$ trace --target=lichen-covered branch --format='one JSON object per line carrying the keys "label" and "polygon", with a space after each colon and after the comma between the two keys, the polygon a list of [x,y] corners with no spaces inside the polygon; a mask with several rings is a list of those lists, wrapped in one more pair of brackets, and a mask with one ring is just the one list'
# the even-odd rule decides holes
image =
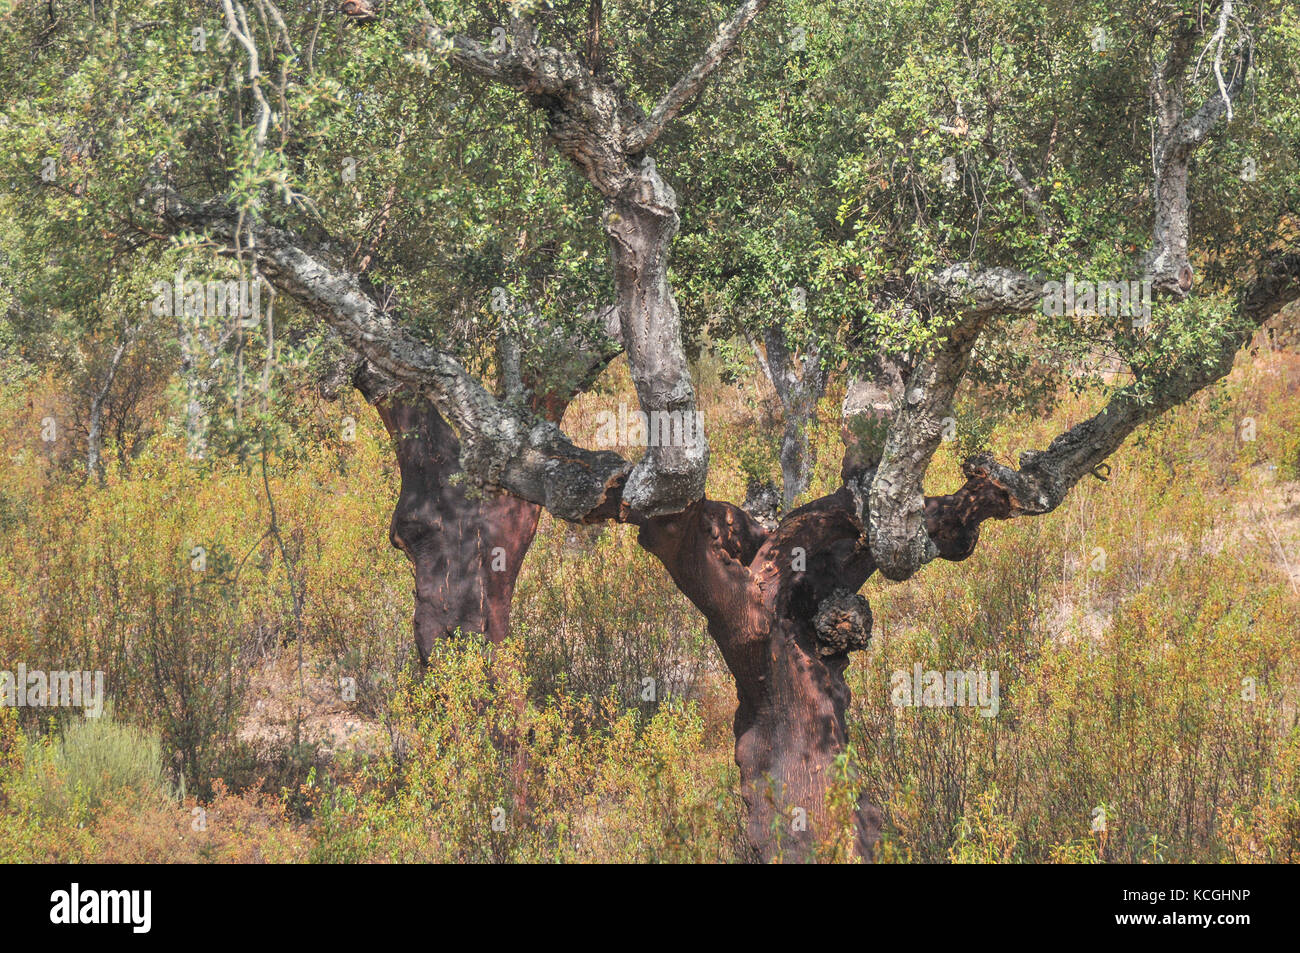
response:
{"label": "lichen-covered branch", "polygon": [[[285,229],[257,222],[243,224],[257,236],[256,251],[262,275],[334,329],[343,341],[389,378],[429,397],[460,434],[461,462],[468,476],[482,485],[502,488],[541,505],[560,518],[577,521],[604,518],[621,503],[621,488],[631,467],[620,455],[605,451],[589,451],[576,446],[552,423],[494,397],[454,357],[414,337],[402,323],[400,312],[385,306],[359,277],[326,248]],[[153,196],[172,227],[199,228],[233,249],[239,216],[223,204],[192,205],[170,190]]]}
{"label": "lichen-covered branch", "polygon": [[931,358],[921,362],[906,383],[903,398],[894,415],[879,462],[868,488],[869,510],[863,521],[869,530],[871,552],[881,573],[892,580],[906,579],[937,554],[925,528],[923,479],[942,438],[944,418],[949,414],[957,388],[984,323],[983,315],[975,314],[952,327]]}
{"label": "lichen-covered branch", "polygon": [[1259,326],[1288,304],[1300,298],[1300,252],[1272,256],[1240,295],[1237,324],[1209,355],[1193,354],[1168,371],[1142,378],[1116,392],[1100,412],[1057,436],[1045,450],[1027,450],[1020,455],[1018,469],[998,463],[990,454],[982,454],[963,464],[967,482],[956,494],[928,499],[925,505],[926,527],[941,557],[960,560],[972,552],[977,541],[979,523],[988,518],[1004,519],[1053,511],[1080,480],[1092,473],[1140,426],[1189,399],[1199,391],[1228,375],[1238,352]]}

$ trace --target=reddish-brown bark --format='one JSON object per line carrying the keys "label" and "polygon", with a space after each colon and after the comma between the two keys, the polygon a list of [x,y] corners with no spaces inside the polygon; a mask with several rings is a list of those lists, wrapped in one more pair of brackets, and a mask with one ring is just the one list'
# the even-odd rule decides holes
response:
{"label": "reddish-brown bark", "polygon": [[[678,515],[645,521],[638,541],[664,564],[679,589],[702,611],[737,685],[738,705],[734,723],[736,760],[749,813],[748,838],[758,858],[808,859],[835,834],[826,798],[836,759],[847,746],[846,711],[850,695],[844,677],[850,651],[865,647],[870,636],[870,614],[863,599],[853,595],[874,569],[846,489],[794,511],[769,534],[745,512],[730,504],[704,500]],[[850,819],[857,853],[868,860],[880,829],[879,811],[860,802]]]}
{"label": "reddish-brown bark", "polygon": [[462,481],[457,436],[428,400],[392,394],[379,401],[375,406],[393,440],[401,476],[401,492],[390,523],[390,539],[412,562],[416,585],[415,638],[421,657],[427,658],[437,639],[457,632],[478,632],[495,642],[503,640],[508,632],[510,605],[519,571],[535,534],[542,507],[503,492],[476,493]]}
{"label": "reddish-brown bark", "polygon": [[[735,754],[749,815],[747,837],[758,859],[809,860],[842,834],[835,825],[851,826],[850,843],[860,858],[870,861],[883,817],[861,794],[848,817],[836,818],[827,796],[835,782],[835,763],[848,747],[846,713],[851,696],[845,680],[850,652],[867,647],[871,634],[871,612],[858,590],[876,570],[853,493],[845,488],[791,512],[770,532],[737,506],[704,500],[680,514],[641,521],[639,543],[662,562],[677,586],[702,612],[737,686],[738,704],[734,722]],[[974,466],[966,485],[950,496],[928,498],[925,508],[926,527],[942,559],[962,560],[974,550],[981,521],[1012,516],[1018,506],[1013,492]]]}

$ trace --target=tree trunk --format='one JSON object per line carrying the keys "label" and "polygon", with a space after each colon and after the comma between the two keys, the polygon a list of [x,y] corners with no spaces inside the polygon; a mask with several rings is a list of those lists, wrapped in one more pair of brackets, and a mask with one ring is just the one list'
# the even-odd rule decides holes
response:
{"label": "tree trunk", "polygon": [[784,422],[779,458],[782,472],[783,496],[783,510],[788,512],[794,501],[807,487],[810,480],[813,459],[809,437],[809,429],[816,415],[817,405],[824,394],[828,375],[818,351],[813,349],[799,362],[788,347],[784,330],[778,325],[767,329],[764,335],[766,354],[759,350],[757,343],[751,337],[750,342],[762,371],[772,385],[782,405]]}
{"label": "tree trunk", "polygon": [[862,534],[847,490],[795,510],[770,534],[743,511],[729,504],[703,500],[680,515],[650,520],[643,524],[638,542],[662,561],[677,585],[703,613],[737,685],[738,705],[734,721],[735,753],[748,812],[747,837],[757,859],[812,860],[846,847],[868,861],[882,824],[879,812],[852,794],[853,805],[837,818],[829,795],[835,782],[836,761],[847,748],[846,712],[850,696],[844,677],[850,651],[867,646],[872,618],[865,600],[854,594],[874,569],[868,550],[856,543]]}
{"label": "tree trunk", "polygon": [[849,832],[849,845],[857,856],[869,860],[880,829],[880,814],[860,800],[852,816],[835,819],[829,803],[830,788],[835,781],[835,762],[848,746],[846,711],[851,695],[843,677],[848,665],[847,653],[821,654],[811,619],[787,610],[784,614],[769,610],[758,614],[758,625],[722,635],[732,642],[750,643],[745,665],[731,668],[737,680],[739,702],[734,722],[735,754],[748,811],[747,838],[760,859],[810,860],[833,849],[840,822]]}
{"label": "tree trunk", "polygon": [[779,457],[782,474],[782,491],[784,508],[788,510],[795,500],[808,487],[812,466],[811,453],[808,431],[811,413],[806,417],[787,411],[785,418]]}
{"label": "tree trunk", "polygon": [[120,366],[131,336],[130,328],[124,328],[111,359],[102,384],[98,387],[92,399],[89,418],[87,442],[87,468],[88,478],[103,482],[102,450],[103,438],[103,410]]}
{"label": "tree trunk", "polygon": [[623,504],[638,512],[649,515],[678,512],[691,502],[703,498],[708,462],[708,444],[697,413],[694,387],[681,340],[679,309],[669,279],[669,252],[680,225],[673,189],[659,176],[650,160],[625,182],[621,192],[606,204],[605,227],[610,243],[622,343],[629,362],[641,410],[647,415],[650,433],[646,453],[633,468],[622,491]]}
{"label": "tree trunk", "polygon": [[428,400],[392,393],[379,400],[375,406],[393,441],[401,476],[401,492],[390,523],[390,539],[412,562],[416,585],[415,639],[422,659],[427,659],[437,639],[461,632],[477,632],[498,643],[508,635],[509,612],[516,580],[537,528],[541,507],[505,493],[476,493],[462,482],[457,436]]}

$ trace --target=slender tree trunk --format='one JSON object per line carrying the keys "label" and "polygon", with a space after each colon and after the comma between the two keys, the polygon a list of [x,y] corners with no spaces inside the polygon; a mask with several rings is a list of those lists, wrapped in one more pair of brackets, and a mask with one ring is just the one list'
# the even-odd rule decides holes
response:
{"label": "slender tree trunk", "polygon": [[808,485],[812,468],[808,430],[811,414],[802,417],[787,412],[784,424],[779,458],[782,472],[784,508],[788,509]]}
{"label": "slender tree trunk", "polygon": [[89,479],[103,480],[102,452],[103,432],[103,410],[130,340],[131,330],[125,327],[112,356],[104,380],[93,396],[89,416],[87,446],[87,471]]}
{"label": "slender tree trunk", "polygon": [[92,400],[87,433],[87,456],[86,461],[88,478],[96,480],[102,480],[101,466],[102,424],[102,416],[103,404],[107,388],[103,388]]}
{"label": "slender tree trunk", "polygon": [[773,326],[764,333],[765,355],[751,337],[750,342],[762,371],[772,385],[782,405],[784,422],[779,458],[782,472],[783,509],[788,512],[794,501],[807,487],[810,480],[813,461],[808,431],[816,415],[817,405],[824,394],[828,375],[819,353],[815,350],[805,355],[800,362],[788,347],[784,330],[779,326]]}

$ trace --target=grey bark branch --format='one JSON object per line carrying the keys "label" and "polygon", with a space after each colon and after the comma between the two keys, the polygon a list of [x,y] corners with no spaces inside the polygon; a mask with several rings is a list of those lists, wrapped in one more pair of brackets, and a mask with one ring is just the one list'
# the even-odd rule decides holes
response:
{"label": "grey bark branch", "polygon": [[1151,92],[1156,114],[1153,149],[1153,194],[1155,210],[1151,246],[1144,258],[1146,271],[1156,289],[1182,297],[1190,292],[1195,277],[1189,258],[1190,234],[1189,169],[1192,156],[1208,139],[1244,88],[1249,74],[1253,53],[1249,36],[1244,33],[1236,45],[1231,80],[1191,115],[1186,114],[1187,69],[1190,61],[1193,35],[1185,29],[1176,36],[1166,62],[1153,71]]}
{"label": "grey bark branch", "polygon": [[[975,269],[967,263],[957,263],[936,274],[921,288],[922,303],[939,313],[960,315],[959,323],[935,357],[914,370],[889,427],[881,457],[868,488],[858,487],[859,506],[866,503],[871,549],[881,573],[892,579],[905,579],[939,553],[928,531],[922,482],[940,438],[940,417],[947,412],[984,316],[1032,311],[1043,302],[1044,281],[1010,268]],[[1185,298],[1195,281],[1189,257],[1190,207],[1188,192],[1190,161],[1197,149],[1206,142],[1244,88],[1251,63],[1250,36],[1245,32],[1237,44],[1231,79],[1190,116],[1185,107],[1196,30],[1183,23],[1174,35],[1166,61],[1153,69],[1151,92],[1156,115],[1153,157],[1154,215],[1151,246],[1141,264],[1154,292]],[[1165,378],[1143,381],[1118,393],[1102,414],[1062,435],[1046,451],[1025,453],[1020,472],[998,467],[990,458],[967,462],[967,476],[976,483],[1006,487],[1015,512],[1046,512],[1055,507],[1073,485],[1119,447],[1137,425],[1181,401],[1229,371],[1239,340],[1208,364],[1181,369]],[[1220,19],[1221,30],[1208,43],[1221,58],[1226,20]]]}
{"label": "grey bark branch", "polygon": [[943,419],[949,414],[954,396],[986,318],[975,313],[953,327],[932,358],[920,363],[907,381],[902,400],[892,420],[879,463],[866,491],[867,511],[862,514],[862,524],[868,528],[871,552],[881,573],[891,580],[906,579],[938,554],[927,533],[924,518],[925,501],[923,480],[943,433]]}
{"label": "grey bark branch", "polygon": [[812,349],[799,361],[790,350],[781,327],[772,325],[764,334],[765,355],[751,339],[760,367],[777,394],[783,409],[783,429],[780,457],[784,508],[788,511],[794,501],[808,486],[812,461],[808,430],[816,414],[817,405],[824,393],[827,381],[827,370],[818,350]]}
{"label": "grey bark branch", "polygon": [[[1176,367],[1118,390],[1099,413],[1057,436],[1045,450],[1027,450],[1020,455],[1018,469],[998,463],[990,454],[981,454],[962,465],[968,480],[967,489],[948,498],[931,498],[926,505],[930,512],[955,499],[959,508],[992,490],[998,499],[986,515],[1001,519],[1047,513],[1059,506],[1072,488],[1116,451],[1134,430],[1231,373],[1236,355],[1265,321],[1289,304],[1300,299],[1300,252],[1277,255],[1267,262],[1242,293],[1238,305],[1238,324],[1209,355],[1193,354]],[[941,554],[949,558],[964,558],[968,550]]]}
{"label": "grey bark branch", "polygon": [[[495,398],[452,356],[414,338],[378,300],[363,287],[360,279],[326,251],[288,231],[261,223],[243,225],[257,234],[256,254],[263,275],[282,291],[300,302],[337,332],[345,344],[363,356],[380,373],[429,397],[461,435],[462,465],[467,474],[482,485],[499,487],[545,507],[558,517],[579,522],[616,505],[630,465],[618,454],[585,450],[572,444],[555,425]],[[200,228],[233,249],[239,224],[237,213],[220,205],[194,206],[171,191],[162,197],[166,218],[176,227]]]}
{"label": "grey bark branch", "polygon": [[[679,310],[668,276],[670,247],[680,225],[674,193],[651,164],[641,167],[619,197],[609,203],[604,225],[610,242],[622,343],[627,354],[641,409],[653,419],[656,414],[694,423],[699,420],[695,392],[682,343]],[[623,500],[635,510],[651,516],[679,512],[703,496],[708,465],[708,444],[702,427],[691,426],[692,439],[651,446],[629,476]]]}
{"label": "grey bark branch", "polygon": [[1046,280],[1011,268],[999,267],[976,269],[965,261],[948,266],[934,275],[924,285],[921,292],[924,303],[937,312],[991,315],[1028,312],[1041,308]]}
{"label": "grey bark branch", "polygon": [[[547,115],[550,138],[605,199],[604,227],[610,243],[620,335],[636,387],[641,410],[650,417],[699,422],[694,389],[682,343],[678,307],[668,276],[670,248],[680,226],[676,195],[650,162],[635,162],[633,157],[677,112],[684,101],[702,86],[766,0],[749,0],[736,14],[701,60],[662,102],[657,115],[647,118],[608,76],[597,76],[573,53],[535,45],[531,25],[521,17],[511,21],[510,42],[503,51],[493,51],[466,37],[449,37],[427,22],[429,41],[462,68],[518,90]],[[622,501],[634,511],[649,516],[680,512],[703,495],[708,463],[708,446],[702,427],[692,426],[693,440],[652,445],[628,477]]]}

